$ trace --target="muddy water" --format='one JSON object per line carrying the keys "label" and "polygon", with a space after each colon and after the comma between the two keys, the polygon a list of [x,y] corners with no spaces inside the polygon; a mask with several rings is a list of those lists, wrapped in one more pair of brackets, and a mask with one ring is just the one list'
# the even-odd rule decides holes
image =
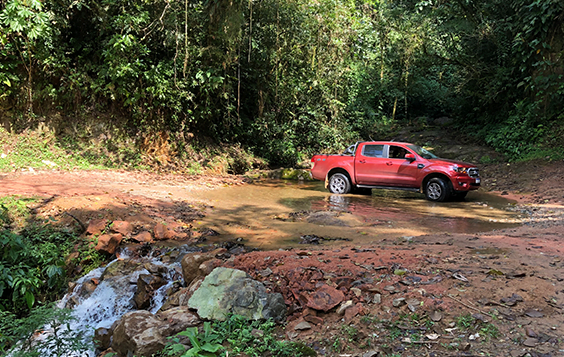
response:
{"label": "muddy water", "polygon": [[[263,249],[273,249],[290,246],[300,246],[301,236],[314,235],[331,239],[346,239],[348,244],[376,243],[385,239],[406,239],[410,237],[434,233],[476,233],[517,226],[522,217],[507,209],[513,203],[498,196],[475,192],[469,193],[464,202],[435,203],[425,200],[423,195],[404,191],[374,190],[372,195],[334,195],[325,190],[321,182],[264,181],[248,185],[222,188],[195,194],[197,198],[213,206],[208,210],[205,218],[195,223],[196,227],[203,227],[215,229],[221,235],[210,238],[218,242],[241,237],[247,245]],[[334,240],[323,244],[343,244],[343,240]]]}

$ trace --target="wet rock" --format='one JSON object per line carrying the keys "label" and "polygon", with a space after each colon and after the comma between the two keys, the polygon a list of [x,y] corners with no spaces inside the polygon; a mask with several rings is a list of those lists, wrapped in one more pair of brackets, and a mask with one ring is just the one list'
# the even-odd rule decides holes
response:
{"label": "wet rock", "polygon": [[86,230],[86,234],[93,235],[98,235],[102,233],[106,228],[107,222],[104,218],[100,220],[94,220],[90,221],[88,226]]}
{"label": "wet rock", "polygon": [[157,319],[161,320],[164,324],[160,332],[168,336],[176,335],[176,334],[185,330],[190,327],[193,327],[199,325],[201,321],[197,314],[193,312],[186,306],[178,306],[165,311],[160,312],[156,314]]}
{"label": "wet rock", "polygon": [[152,299],[156,290],[166,284],[166,281],[162,278],[158,276],[147,274],[140,274],[137,281],[137,289],[134,295],[134,301],[137,309],[146,309],[150,307]]}
{"label": "wet rock", "polygon": [[133,236],[132,239],[140,243],[145,243],[152,242],[153,240],[153,238],[150,232],[146,231],[143,231]]}
{"label": "wet rock", "polygon": [[203,275],[200,271],[200,265],[206,261],[214,259],[217,254],[221,254],[227,251],[224,249],[218,249],[213,251],[204,253],[191,253],[187,254],[183,257],[181,262],[182,270],[183,277],[186,284],[188,285],[197,277]]}
{"label": "wet rock", "polygon": [[173,293],[165,302],[159,311],[165,311],[170,309],[176,306],[188,306],[188,302],[191,297],[195,291],[199,288],[203,280],[203,278],[193,280],[189,287],[181,289],[178,291]]}
{"label": "wet rock", "polygon": [[95,347],[99,350],[103,350],[101,351],[107,350],[109,347],[110,349],[112,333],[109,329],[101,327],[95,330],[93,340]]}
{"label": "wet rock", "polygon": [[322,287],[317,290],[308,297],[307,306],[315,310],[325,311],[326,312],[333,308],[339,304],[344,300],[344,296],[343,292],[332,287],[327,285],[323,285]]}
{"label": "wet rock", "polygon": [[130,222],[124,221],[115,221],[111,224],[110,228],[111,232],[116,233],[122,234],[124,236],[130,236],[133,231],[133,226]]}
{"label": "wet rock", "polygon": [[245,272],[239,270],[219,267],[206,277],[202,283],[189,300],[188,306],[197,310],[200,317],[210,319],[225,320],[229,314],[238,314],[254,320],[272,318],[276,321],[281,321],[285,319],[286,309],[283,296],[278,293],[267,293],[263,284],[250,278]]}
{"label": "wet rock", "polygon": [[120,234],[104,234],[98,237],[98,242],[95,248],[96,250],[110,255],[114,254],[117,248],[121,242],[124,237]]}
{"label": "wet rock", "polygon": [[137,270],[141,269],[142,267],[140,263],[132,260],[118,260],[107,266],[102,275],[101,278],[102,281],[122,276],[128,275]]}
{"label": "wet rock", "polygon": [[167,340],[158,329],[163,323],[148,311],[135,311],[124,314],[117,324],[113,334],[112,343],[112,349],[116,351],[119,356],[129,356],[133,355],[141,357],[149,357],[161,350],[165,347]]}

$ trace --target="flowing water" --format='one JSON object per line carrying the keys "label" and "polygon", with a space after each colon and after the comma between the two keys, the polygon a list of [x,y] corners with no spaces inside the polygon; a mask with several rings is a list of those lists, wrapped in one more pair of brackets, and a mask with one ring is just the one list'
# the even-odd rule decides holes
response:
{"label": "flowing water", "polygon": [[[372,195],[335,195],[328,192],[321,182],[274,181],[269,180],[243,186],[231,187],[196,193],[199,199],[213,206],[206,213],[206,217],[196,222],[196,226],[211,228],[220,233],[214,240],[220,241],[241,237],[247,245],[263,249],[276,249],[298,244],[303,235],[314,235],[330,238],[345,238],[355,244],[376,243],[384,239],[406,236],[417,236],[436,233],[476,233],[517,226],[524,217],[512,210],[514,203],[501,197],[481,192],[471,192],[464,201],[439,203],[427,201],[423,195],[406,191],[373,190]],[[337,240],[330,244],[343,244]]]}

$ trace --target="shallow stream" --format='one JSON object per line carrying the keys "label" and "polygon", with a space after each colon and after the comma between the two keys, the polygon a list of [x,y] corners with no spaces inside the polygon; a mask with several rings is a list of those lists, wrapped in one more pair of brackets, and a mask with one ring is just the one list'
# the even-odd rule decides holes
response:
{"label": "shallow stream", "polygon": [[[406,191],[373,190],[371,195],[334,195],[325,190],[322,182],[306,182],[265,180],[251,184],[195,193],[195,198],[214,206],[206,211],[206,217],[195,223],[195,227],[203,227],[215,229],[221,235],[209,238],[218,242],[241,237],[246,245],[263,249],[277,249],[299,244],[303,235],[313,235],[329,238],[344,238],[355,244],[376,243],[384,239],[440,233],[476,233],[517,226],[524,217],[512,209],[514,202],[495,195],[479,192],[471,192],[464,201],[438,203],[427,201],[423,195]],[[341,240],[334,240],[328,244],[343,244]]]}

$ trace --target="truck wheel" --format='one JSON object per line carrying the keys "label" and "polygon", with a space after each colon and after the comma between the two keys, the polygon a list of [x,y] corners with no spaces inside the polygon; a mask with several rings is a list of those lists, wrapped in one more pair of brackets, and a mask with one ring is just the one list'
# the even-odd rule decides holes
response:
{"label": "truck wheel", "polygon": [[448,184],[444,179],[438,178],[436,177],[429,180],[425,188],[425,194],[427,199],[431,201],[440,202],[447,201],[450,197],[450,192]]}
{"label": "truck wheel", "polygon": [[339,173],[335,173],[337,174],[333,174],[329,179],[329,182],[328,187],[330,192],[338,194],[345,194],[350,192],[351,190],[351,185],[346,175]]}

